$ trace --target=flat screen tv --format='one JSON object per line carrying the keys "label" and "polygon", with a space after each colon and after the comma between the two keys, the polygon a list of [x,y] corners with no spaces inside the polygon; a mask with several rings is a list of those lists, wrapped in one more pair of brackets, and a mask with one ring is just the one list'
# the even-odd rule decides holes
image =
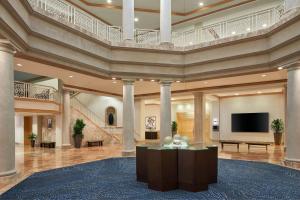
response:
{"label": "flat screen tv", "polygon": [[269,132],[269,113],[233,113],[231,117],[232,123],[232,132]]}

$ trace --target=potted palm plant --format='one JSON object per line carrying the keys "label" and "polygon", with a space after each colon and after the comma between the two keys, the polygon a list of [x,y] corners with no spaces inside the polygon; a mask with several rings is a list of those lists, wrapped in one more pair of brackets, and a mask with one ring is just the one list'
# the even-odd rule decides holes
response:
{"label": "potted palm plant", "polygon": [[176,121],[172,121],[172,126],[171,124],[172,128],[172,136],[176,135],[177,133],[178,125]]}
{"label": "potted palm plant", "polygon": [[284,129],[284,123],[282,119],[274,119],[271,124],[271,129],[272,129],[274,133],[274,137],[275,145],[280,145],[282,140],[282,137]]}
{"label": "potted palm plant", "polygon": [[75,148],[80,148],[81,146],[82,140],[84,136],[83,134],[83,130],[86,125],[83,121],[82,119],[77,119],[73,127],[73,133],[74,131],[73,136],[74,140]]}
{"label": "potted palm plant", "polygon": [[28,138],[31,142],[31,147],[35,147],[35,143],[37,136],[35,133],[31,133],[28,137]]}

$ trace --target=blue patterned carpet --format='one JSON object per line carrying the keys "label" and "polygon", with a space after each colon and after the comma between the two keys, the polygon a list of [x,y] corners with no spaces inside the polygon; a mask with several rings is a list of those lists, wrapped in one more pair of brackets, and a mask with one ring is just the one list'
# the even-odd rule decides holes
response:
{"label": "blue patterned carpet", "polygon": [[234,199],[238,200],[249,199],[300,199],[300,171],[289,169],[274,165],[264,163],[219,159],[219,182],[209,186],[209,190],[204,192],[192,193],[179,190],[168,192],[157,192],[148,189],[146,184],[136,182],[135,167],[135,158],[113,158],[74,166],[37,173],[31,176],[7,192],[0,196],[0,200],[64,200],[75,200],[79,199],[86,200],[121,199],[137,199],[141,200],[160,199],[212,199],[216,200],[223,199]]}

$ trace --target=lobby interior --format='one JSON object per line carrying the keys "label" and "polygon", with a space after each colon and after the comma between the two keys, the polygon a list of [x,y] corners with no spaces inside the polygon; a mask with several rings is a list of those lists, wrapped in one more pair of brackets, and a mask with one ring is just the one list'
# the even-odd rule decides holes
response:
{"label": "lobby interior", "polygon": [[[0,199],[194,199],[296,199],[300,198],[300,126],[300,105],[298,100],[300,96],[300,0],[154,0],[150,3],[144,0],[1,0],[0,5],[0,130]],[[177,135],[192,148],[218,147],[218,183],[209,185],[208,190],[194,193],[178,190],[168,192],[156,193],[135,179],[136,147],[143,146],[154,147],[175,144]],[[74,127],[78,122],[81,118],[85,124],[80,148],[74,148],[78,145]],[[273,126],[277,119],[282,127],[276,131]]]}

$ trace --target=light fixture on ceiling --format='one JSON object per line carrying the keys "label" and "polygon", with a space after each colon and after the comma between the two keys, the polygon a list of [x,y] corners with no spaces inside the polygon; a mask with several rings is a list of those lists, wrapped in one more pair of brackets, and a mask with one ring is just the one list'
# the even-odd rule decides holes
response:
{"label": "light fixture on ceiling", "polygon": [[141,78],[138,80],[141,81],[141,82],[145,80]]}
{"label": "light fixture on ceiling", "polygon": [[172,98],[170,99],[173,101],[176,99]]}
{"label": "light fixture on ceiling", "polygon": [[107,0],[107,3],[110,4],[112,3],[112,0]]}
{"label": "light fixture on ceiling", "polygon": [[263,77],[264,77],[268,76],[265,74],[260,75]]}
{"label": "light fixture on ceiling", "polygon": [[116,80],[116,78],[114,77],[112,77],[112,80]]}
{"label": "light fixture on ceiling", "polygon": [[258,91],[257,94],[262,94],[262,92],[260,91]]}
{"label": "light fixture on ceiling", "polygon": [[283,70],[283,67],[278,67],[278,70]]}
{"label": "light fixture on ceiling", "polygon": [[250,28],[245,29],[249,32],[250,30],[251,32],[251,28]]}
{"label": "light fixture on ceiling", "polygon": [[235,35],[237,33],[234,31],[232,31],[232,35]]}
{"label": "light fixture on ceiling", "polygon": [[72,78],[73,78],[73,75],[70,75],[67,77]]}
{"label": "light fixture on ceiling", "polygon": [[263,24],[262,27],[267,27],[267,24]]}
{"label": "light fixture on ceiling", "polygon": [[135,17],[134,20],[136,22],[140,21],[139,20],[139,18]]}
{"label": "light fixture on ceiling", "polygon": [[193,45],[193,42],[189,42],[189,45]]}
{"label": "light fixture on ceiling", "polygon": [[239,96],[239,93],[236,93],[233,95],[238,96]]}
{"label": "light fixture on ceiling", "polygon": [[199,2],[199,6],[201,7],[205,5],[204,4],[203,2]]}
{"label": "light fixture on ceiling", "polygon": [[115,84],[118,82],[115,80],[113,80],[112,83]]}
{"label": "light fixture on ceiling", "polygon": [[19,63],[17,65],[18,67],[22,67],[23,65]]}
{"label": "light fixture on ceiling", "polygon": [[177,79],[176,83],[180,83],[182,81],[178,80]]}
{"label": "light fixture on ceiling", "polygon": [[155,82],[154,78],[153,80],[152,78],[151,82]]}

